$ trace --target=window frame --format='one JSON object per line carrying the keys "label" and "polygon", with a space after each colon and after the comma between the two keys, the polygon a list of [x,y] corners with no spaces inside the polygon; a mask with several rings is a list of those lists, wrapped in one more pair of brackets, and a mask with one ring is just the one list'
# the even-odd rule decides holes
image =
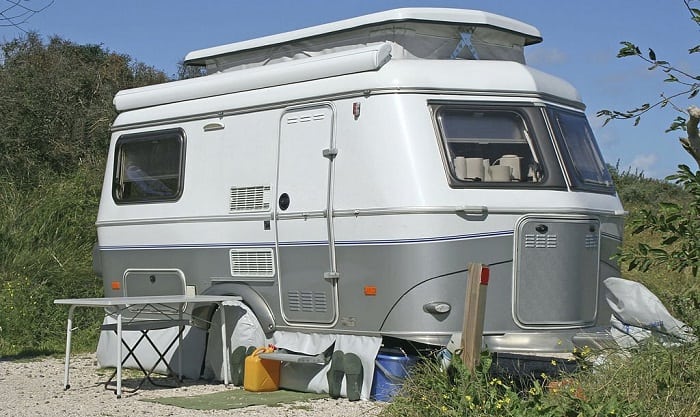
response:
{"label": "window frame", "polygon": [[[186,136],[184,130],[180,128],[174,128],[162,130],[134,133],[122,135],[117,139],[114,149],[114,160],[112,174],[112,197],[114,202],[119,205],[165,203],[178,201],[182,196],[184,189],[186,142]],[[172,194],[165,196],[156,195],[143,197],[127,198],[120,196],[120,189],[124,186],[123,163],[123,154],[122,150],[123,146],[138,142],[154,141],[152,140],[176,140],[178,144],[179,152],[177,163],[176,189]]]}

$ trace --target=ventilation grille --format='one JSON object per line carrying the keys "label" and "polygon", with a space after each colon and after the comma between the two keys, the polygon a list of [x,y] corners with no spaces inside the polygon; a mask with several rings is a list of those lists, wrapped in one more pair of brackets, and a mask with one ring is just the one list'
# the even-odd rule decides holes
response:
{"label": "ventilation grille", "polygon": [[598,247],[598,236],[594,234],[587,234],[585,237],[585,247],[588,248],[592,248],[594,249]]}
{"label": "ventilation grille", "polygon": [[328,305],[326,293],[322,292],[292,290],[287,292],[288,302],[288,310],[296,312],[328,312]]}
{"label": "ventilation grille", "polygon": [[317,114],[306,114],[298,116],[292,116],[287,118],[287,124],[307,123],[308,122],[324,120],[326,116],[322,112]]}
{"label": "ventilation grille", "polygon": [[230,203],[229,210],[231,213],[270,210],[270,202],[271,186],[234,187],[236,186],[230,188]]}
{"label": "ventilation grille", "polygon": [[230,252],[230,257],[231,275],[237,277],[274,277],[275,272],[272,249],[232,249]]}
{"label": "ventilation grille", "polygon": [[557,234],[525,234],[525,248],[557,248]]}

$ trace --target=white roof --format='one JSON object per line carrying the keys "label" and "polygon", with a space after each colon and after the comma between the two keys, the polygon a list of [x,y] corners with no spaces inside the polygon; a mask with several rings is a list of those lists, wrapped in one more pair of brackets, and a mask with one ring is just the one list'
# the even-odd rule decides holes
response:
{"label": "white roof", "polygon": [[542,41],[540,33],[535,27],[507,17],[477,10],[438,8],[402,8],[367,15],[340,21],[269,36],[193,51],[185,56],[185,65],[206,65],[210,73],[233,69],[241,69],[264,65],[376,44],[380,42],[392,42],[392,59],[426,58],[431,59],[490,59],[511,60],[524,63],[522,47]]}

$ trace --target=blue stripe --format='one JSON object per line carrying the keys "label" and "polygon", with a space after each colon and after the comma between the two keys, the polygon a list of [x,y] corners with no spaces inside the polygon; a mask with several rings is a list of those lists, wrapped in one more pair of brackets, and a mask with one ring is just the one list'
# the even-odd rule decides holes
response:
{"label": "blue stripe", "polygon": [[[504,236],[511,236],[514,232],[510,230],[457,235],[419,238],[397,239],[359,240],[336,241],[336,246],[386,245],[391,244],[408,244],[452,241],[467,240],[480,238]],[[274,242],[231,242],[229,243],[173,244],[169,245],[139,245],[117,246],[100,246],[100,250],[128,250],[151,249],[181,249],[204,248],[225,248],[248,247],[260,247],[267,248],[276,246]],[[317,246],[328,245],[328,241],[293,241],[289,242],[280,242],[279,246],[285,247],[298,246]]]}

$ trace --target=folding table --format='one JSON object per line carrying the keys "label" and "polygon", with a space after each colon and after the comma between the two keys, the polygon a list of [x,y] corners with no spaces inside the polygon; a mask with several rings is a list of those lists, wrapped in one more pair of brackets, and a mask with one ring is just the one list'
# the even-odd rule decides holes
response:
{"label": "folding table", "polygon": [[[121,398],[122,390],[121,379],[122,375],[123,315],[127,313],[126,322],[127,326],[142,331],[143,336],[150,330],[172,327],[180,327],[178,334],[178,347],[182,341],[182,325],[187,322],[182,318],[192,316],[185,312],[184,306],[190,304],[216,304],[219,308],[221,320],[222,348],[224,370],[224,382],[227,386],[229,382],[229,344],[226,337],[227,331],[223,303],[230,301],[240,301],[242,297],[234,296],[204,295],[165,295],[163,296],[148,296],[93,298],[61,299],[54,300],[55,304],[69,305],[66,335],[66,352],[64,378],[64,389],[69,389],[69,371],[71,344],[71,338],[74,312],[77,307],[95,307],[104,308],[107,313],[116,318],[115,329],[117,334],[116,387],[117,398]],[[137,360],[134,351],[136,346],[131,346],[129,355],[135,358],[144,372],[146,371]],[[154,313],[161,314],[161,319],[157,320],[145,318]],[[178,354],[179,372],[182,371],[181,350]],[[158,361],[162,360],[170,347],[160,354]],[[172,367],[166,362],[167,368],[172,371]]]}

